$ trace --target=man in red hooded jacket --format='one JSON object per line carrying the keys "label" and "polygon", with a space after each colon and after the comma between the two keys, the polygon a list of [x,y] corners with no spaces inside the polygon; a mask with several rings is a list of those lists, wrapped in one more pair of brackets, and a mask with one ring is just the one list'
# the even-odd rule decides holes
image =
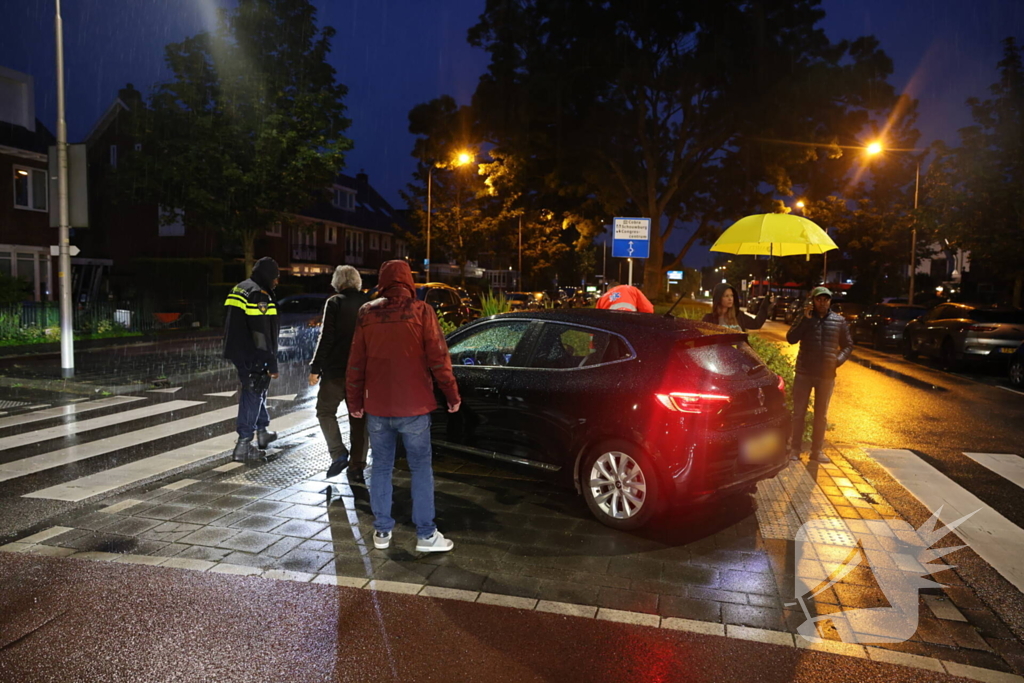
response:
{"label": "man in red hooded jacket", "polygon": [[437,408],[432,379],[437,382],[446,399],[449,412],[457,412],[461,402],[446,343],[434,310],[426,303],[417,299],[409,265],[403,260],[391,260],[381,266],[379,280],[380,297],[360,307],[346,377],[347,404],[352,417],[361,418],[365,411],[373,461],[369,486],[375,529],[374,544],[377,549],[389,548],[395,521],[391,516],[393,488],[392,477],[397,439],[401,435],[411,475],[412,518],[417,530],[417,552],[443,552],[451,550],[454,544],[437,530],[434,520],[434,488],[431,462],[430,413]]}

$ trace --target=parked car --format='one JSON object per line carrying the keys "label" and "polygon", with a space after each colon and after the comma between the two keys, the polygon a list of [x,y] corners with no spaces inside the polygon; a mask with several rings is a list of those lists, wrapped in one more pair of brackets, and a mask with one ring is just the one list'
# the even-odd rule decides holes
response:
{"label": "parked car", "polygon": [[521,292],[506,292],[505,296],[509,302],[510,311],[515,311],[526,310],[529,306],[531,298],[529,293]]}
{"label": "parked car", "polygon": [[801,313],[806,297],[796,297],[785,306],[783,317],[783,321],[788,324],[793,324]]}
{"label": "parked car", "polygon": [[457,289],[447,284],[434,282],[415,285],[417,298],[432,306],[440,319],[457,326],[462,325],[474,318],[470,305],[464,301]]}
{"label": "parked car", "polygon": [[567,302],[567,308],[579,308],[592,307],[596,300],[595,296],[582,290],[578,290]]}
{"label": "parked car", "polygon": [[322,317],[326,302],[331,295],[324,293],[290,295],[282,298],[277,303],[279,328],[278,345],[278,355],[282,357],[298,356],[310,358],[315,350],[322,322]]}
{"label": "parked car", "polygon": [[906,358],[913,359],[920,355],[939,358],[947,368],[955,368],[966,359],[1007,359],[1024,340],[1024,311],[1019,309],[1001,308],[959,303],[943,303],[933,308],[922,316],[908,323],[904,331],[903,353]]}
{"label": "parked car", "polygon": [[871,343],[877,350],[887,345],[901,346],[903,339],[904,329],[908,322],[925,314],[928,310],[922,306],[891,303],[880,303],[868,309],[849,325],[854,342]]}
{"label": "parked car", "polygon": [[675,503],[699,503],[754,489],[758,481],[772,477],[786,466],[785,441],[790,419],[784,404],[784,384],[749,347],[745,335],[687,320],[593,309],[514,312],[475,321],[448,337],[449,348],[463,403],[457,414],[441,408],[433,414],[432,439],[437,446],[530,469],[582,494],[592,514],[606,525],[620,529],[638,528]]}
{"label": "parked car", "polygon": [[529,298],[527,307],[534,310],[542,310],[556,307],[556,303],[548,293],[544,291],[535,291],[528,293]]}
{"label": "parked car", "polygon": [[754,316],[758,315],[760,306],[762,301],[763,301],[764,297],[760,296],[753,296],[748,299],[747,303],[746,310],[748,314]]}
{"label": "parked car", "polygon": [[856,321],[867,307],[863,304],[840,301],[841,302],[835,302],[831,305],[832,310],[840,314],[850,324]]}
{"label": "parked car", "polygon": [[772,320],[777,320],[780,318],[784,318],[787,308],[797,297],[786,295],[776,297],[768,316]]}
{"label": "parked car", "polygon": [[1010,359],[1008,376],[1010,384],[1017,389],[1024,389],[1024,344],[1020,344]]}

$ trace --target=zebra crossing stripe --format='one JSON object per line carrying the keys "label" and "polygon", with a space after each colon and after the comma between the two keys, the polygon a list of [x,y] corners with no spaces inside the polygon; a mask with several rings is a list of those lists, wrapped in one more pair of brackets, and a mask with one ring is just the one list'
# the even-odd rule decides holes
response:
{"label": "zebra crossing stripe", "polygon": [[203,404],[203,401],[193,401],[177,400],[136,409],[82,421],[77,421],[48,428],[14,435],[0,439],[0,451],[82,433],[152,416],[168,413],[173,411]]}
{"label": "zebra crossing stripe", "polygon": [[153,441],[234,418],[237,414],[237,407],[233,406],[174,421],[165,422],[155,426],[122,434],[112,437],[69,447],[8,463],[0,464],[0,482],[36,473]]}
{"label": "zebra crossing stripe", "polygon": [[965,452],[964,455],[974,460],[983,466],[1020,487],[1024,488],[1024,459],[1015,454],[975,453]]}
{"label": "zebra crossing stripe", "polygon": [[116,396],[83,403],[78,403],[51,408],[28,414],[17,415],[0,419],[0,429],[27,424],[53,418],[66,416],[136,401],[145,400],[145,397],[125,396]]}
{"label": "zebra crossing stripe", "polygon": [[976,553],[1019,590],[1024,590],[1024,531],[984,502],[909,450],[897,449],[873,449],[866,452],[877,462],[901,485],[913,495],[932,513],[937,513],[942,524],[948,524],[966,515],[978,511],[958,527],[955,533]]}
{"label": "zebra crossing stripe", "polygon": [[[235,432],[226,434],[91,475],[69,482],[30,493],[22,497],[75,502],[106,493],[138,482],[156,477],[182,467],[219,454],[231,449],[237,438]],[[273,419],[272,427],[280,432],[314,419],[314,410],[301,410]]]}

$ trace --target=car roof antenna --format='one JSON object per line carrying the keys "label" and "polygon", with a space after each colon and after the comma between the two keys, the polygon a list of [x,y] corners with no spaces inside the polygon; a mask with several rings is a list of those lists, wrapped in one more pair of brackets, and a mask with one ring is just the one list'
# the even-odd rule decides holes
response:
{"label": "car roof antenna", "polygon": [[672,306],[663,316],[667,318],[672,318],[672,312],[685,296],[686,292],[683,292],[677,300]]}

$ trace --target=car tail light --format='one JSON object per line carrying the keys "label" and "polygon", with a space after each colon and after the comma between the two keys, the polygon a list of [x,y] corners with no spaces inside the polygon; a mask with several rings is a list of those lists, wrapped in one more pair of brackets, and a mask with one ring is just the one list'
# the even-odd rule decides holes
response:
{"label": "car tail light", "polygon": [[978,332],[989,332],[997,330],[997,326],[975,325],[971,325],[966,328],[967,331]]}
{"label": "car tail light", "polygon": [[307,323],[307,328],[316,328],[322,326],[322,319],[320,317],[309,320]]}
{"label": "car tail light", "polygon": [[889,324],[893,322],[895,318],[889,317],[887,317],[882,319],[883,324]]}
{"label": "car tail light", "polygon": [[658,401],[666,408],[672,411],[677,412],[697,414],[717,410],[732,400],[729,396],[716,394],[681,392],[672,392],[667,394],[659,393],[655,395]]}
{"label": "car tail light", "polygon": [[785,381],[783,377],[779,374],[778,379],[777,387],[780,393],[785,393]]}

